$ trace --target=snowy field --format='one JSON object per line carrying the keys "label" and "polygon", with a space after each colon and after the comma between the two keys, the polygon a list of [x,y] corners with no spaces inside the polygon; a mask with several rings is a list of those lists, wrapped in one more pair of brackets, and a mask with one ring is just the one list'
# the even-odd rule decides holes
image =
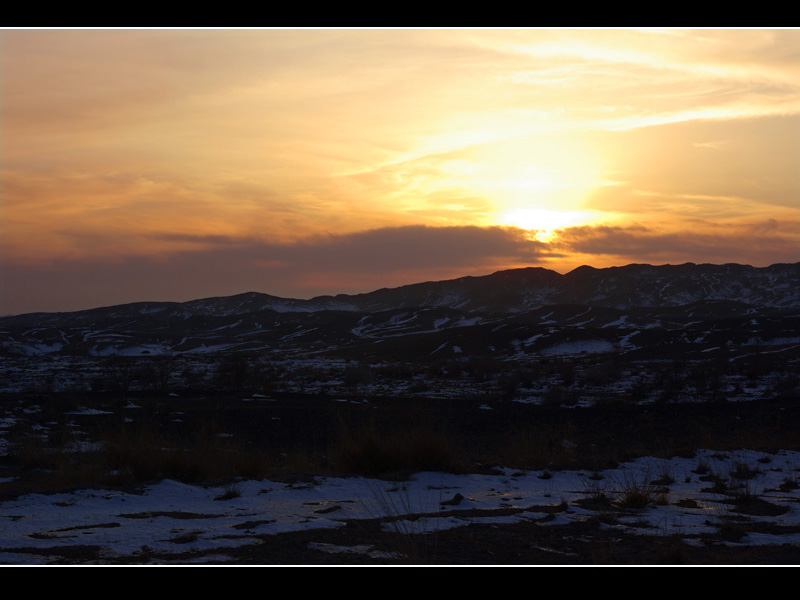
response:
{"label": "snowy field", "polygon": [[[50,495],[30,494],[0,504],[0,565],[41,565],[69,563],[57,550],[69,546],[93,546],[100,550],[91,564],[120,563],[147,563],[147,555],[158,554],[157,563],[226,563],[230,548],[267,543],[272,536],[291,531],[339,528],[351,520],[385,519],[384,527],[424,534],[481,523],[507,524],[533,520],[541,527],[552,527],[613,512],[614,519],[605,519],[603,527],[643,536],[681,536],[686,543],[747,545],[786,544],[800,547],[800,452],[757,453],[743,450],[727,453],[700,451],[692,458],[664,459],[643,458],[608,471],[577,471],[527,472],[498,469],[497,475],[458,475],[433,472],[420,473],[403,483],[357,478],[318,478],[300,485],[270,481],[242,481],[222,487],[201,487],[165,480],[134,493],[97,489],[88,489]],[[354,552],[389,563],[403,560],[383,548],[362,544],[349,547],[310,542],[307,547],[328,552]],[[725,523],[744,523],[750,531],[721,542],[719,534]],[[424,518],[403,520],[418,514]]]}

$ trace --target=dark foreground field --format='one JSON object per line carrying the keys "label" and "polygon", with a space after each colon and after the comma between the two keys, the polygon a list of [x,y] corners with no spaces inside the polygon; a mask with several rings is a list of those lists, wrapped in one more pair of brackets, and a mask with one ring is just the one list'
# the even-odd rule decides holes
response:
{"label": "dark foreground field", "polygon": [[[800,449],[800,404],[793,397],[751,402],[634,405],[626,404],[576,408],[543,407],[515,402],[419,398],[347,399],[295,394],[249,397],[225,395],[121,397],[110,394],[50,394],[42,395],[8,394],[2,398],[7,451],[0,464],[0,497],[4,502],[35,491],[44,494],[89,488],[135,490],[162,479],[217,486],[246,479],[267,479],[304,484],[319,476],[340,477],[361,476],[402,482],[418,471],[492,474],[500,467],[556,474],[563,470],[597,473],[638,457],[692,458],[698,449],[729,451],[743,448],[761,452],[766,463],[771,452]],[[766,524],[758,517],[771,513],[769,504],[756,504],[732,514],[711,533],[689,543],[678,535],[645,536],[607,527],[632,508],[598,493],[580,508],[593,510],[589,518],[558,525],[540,526],[575,507],[567,504],[523,508],[530,518],[523,523],[482,522],[425,534],[392,531],[383,519],[358,519],[333,529],[255,535],[262,543],[226,549],[225,564],[800,564],[799,526]],[[44,551],[29,549],[27,556],[48,555],[48,563],[179,563],[196,561],[203,554],[148,551],[111,558],[99,556],[96,546],[78,543]],[[785,534],[788,544],[752,545],[738,542],[743,536],[760,532]],[[328,552],[332,548],[364,546],[405,551],[379,554]],[[450,508],[449,516],[469,518],[480,514],[466,505]],[[492,516],[502,517],[523,510],[512,506],[493,509]],[[19,550],[20,542],[8,542],[3,536],[3,551]],[[797,471],[785,480],[797,483]]]}

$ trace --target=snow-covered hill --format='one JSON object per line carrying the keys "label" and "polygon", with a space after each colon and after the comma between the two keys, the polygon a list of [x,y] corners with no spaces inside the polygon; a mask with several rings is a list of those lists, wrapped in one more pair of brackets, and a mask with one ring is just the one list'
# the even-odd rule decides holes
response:
{"label": "snow-covered hill", "polygon": [[370,357],[390,348],[393,358],[428,355],[447,346],[469,354],[501,356],[525,352],[593,351],[656,348],[669,352],[684,351],[688,343],[695,351],[741,344],[800,343],[800,263],[757,268],[743,265],[633,265],[603,269],[581,267],[565,275],[539,268],[507,270],[485,276],[416,284],[355,295],[322,296],[308,300],[287,299],[254,292],[185,302],[142,302],[67,313],[36,313],[0,318],[0,351],[7,355],[77,355],[84,356],[212,353],[240,351],[287,354],[358,352]]}

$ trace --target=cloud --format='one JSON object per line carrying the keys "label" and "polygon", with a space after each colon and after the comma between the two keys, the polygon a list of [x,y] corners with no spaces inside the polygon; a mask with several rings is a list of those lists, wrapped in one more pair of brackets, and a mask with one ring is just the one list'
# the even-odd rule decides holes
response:
{"label": "cloud", "polygon": [[527,238],[521,229],[494,227],[484,228],[473,226],[448,227],[407,226],[372,230],[348,235],[319,237],[291,246],[281,246],[278,253],[307,266],[323,266],[327,268],[352,268],[360,271],[377,272],[388,270],[421,269],[447,267],[459,267],[480,264],[488,260],[531,260],[543,246]]}
{"label": "cloud", "polygon": [[638,225],[624,226],[584,226],[568,228],[560,231],[551,249],[593,257],[613,257],[623,261],[640,262],[713,262],[718,263],[733,262],[762,266],[782,262],[794,263],[800,260],[800,222],[779,222],[774,218],[763,222],[732,225],[720,225],[699,221],[693,224],[692,229],[664,231]]}
{"label": "cloud", "polygon": [[185,250],[158,258],[134,256],[87,260],[61,259],[39,266],[7,264],[4,270],[3,295],[0,314],[42,311],[69,310],[136,301],[172,300],[179,301],[251,291],[258,291],[286,297],[310,297],[315,295],[363,292],[431,279],[445,279],[468,274],[479,275],[499,269],[532,264],[550,255],[543,243],[531,239],[523,229],[505,228],[408,226],[378,229],[349,234],[317,236],[294,243],[283,243],[209,235],[196,236],[168,234],[169,241],[183,244]]}
{"label": "cloud", "polygon": [[435,227],[419,225],[373,229],[354,233],[317,235],[291,243],[272,243],[268,241],[252,239],[241,239],[220,235],[154,234],[152,238],[186,243],[191,246],[203,245],[206,249],[198,253],[183,252],[177,260],[192,260],[195,255],[202,255],[204,261],[216,261],[218,256],[227,263],[239,261],[244,264],[262,264],[283,265],[288,269],[374,273],[477,266],[496,261],[525,261],[534,260],[545,251],[545,245],[531,238],[526,231],[511,227],[485,227],[469,226]]}
{"label": "cloud", "polygon": [[[6,264],[0,311],[74,308],[147,299],[184,299],[254,290],[289,296],[358,291],[535,263],[564,271],[570,260],[603,266],[613,262],[713,261],[762,263],[797,260],[797,231],[798,31],[788,30],[285,30],[24,30],[3,32],[0,65],[5,84],[0,109],[4,123],[3,214],[0,223],[0,254]],[[533,241],[523,230],[482,226],[507,222],[506,213],[580,210],[606,214],[617,228],[569,228],[547,245]]]}
{"label": "cloud", "polygon": [[[780,227],[779,223],[775,218],[770,218],[763,222],[753,224],[750,229],[754,235],[764,235],[777,233]],[[795,223],[794,226],[797,231],[800,226]]]}
{"label": "cloud", "polygon": [[696,262],[737,262],[756,266],[799,261],[800,222],[771,219],[737,226],[701,223],[699,229],[665,230],[634,224],[623,226],[579,226],[562,229],[548,242],[537,241],[525,230],[508,227],[440,227],[418,226],[389,227],[352,233],[320,235],[289,243],[211,235],[153,234],[153,239],[167,237],[180,251],[160,256],[96,257],[90,260],[64,258],[35,266],[8,263],[0,273],[0,314],[74,310],[137,301],[180,301],[252,291],[299,298],[342,293],[359,293],[424,281],[488,274],[497,270],[527,266],[543,266],[565,271],[584,263],[602,267],[641,261],[654,264]]}

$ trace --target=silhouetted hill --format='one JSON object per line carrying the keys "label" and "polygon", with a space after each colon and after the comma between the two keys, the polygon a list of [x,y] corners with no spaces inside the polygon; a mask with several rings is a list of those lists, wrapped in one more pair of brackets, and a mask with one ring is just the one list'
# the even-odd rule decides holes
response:
{"label": "silhouetted hill", "polygon": [[36,313],[0,318],[0,350],[8,355],[75,354],[83,355],[245,352],[269,353],[351,352],[373,353],[391,347],[395,355],[416,355],[449,346],[453,352],[501,355],[522,351],[577,352],[664,347],[676,352],[691,340],[695,349],[798,338],[800,307],[800,264],[779,264],[763,268],[733,264],[689,264],[657,266],[638,264],[602,269],[583,266],[563,275],[540,267],[506,270],[484,276],[420,283],[354,295],[321,296],[307,300],[282,298],[255,292],[183,302],[141,302],[67,313]]}
{"label": "silhouetted hill", "polygon": [[766,307],[787,307],[800,305],[800,264],[779,264],[763,268],[734,264],[688,264],[655,266],[638,264],[601,269],[583,266],[563,275],[544,268],[525,268],[501,271],[485,276],[414,284],[354,295],[321,296],[307,300],[284,299],[264,294],[250,293],[231,297],[201,300],[185,303],[188,308],[204,312],[233,314],[268,308],[282,312],[328,310],[376,311],[415,307],[448,307],[470,312],[519,312],[551,304],[569,304],[616,308],[681,306],[695,302],[713,300],[725,300]]}

